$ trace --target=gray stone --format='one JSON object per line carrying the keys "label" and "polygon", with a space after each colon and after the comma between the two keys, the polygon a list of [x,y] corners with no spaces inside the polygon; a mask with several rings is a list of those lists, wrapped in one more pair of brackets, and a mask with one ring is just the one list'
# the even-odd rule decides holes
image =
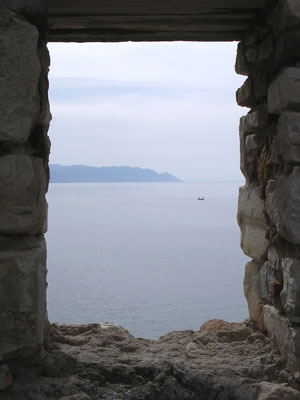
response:
{"label": "gray stone", "polygon": [[295,26],[300,26],[300,5],[298,0],[280,0],[277,5],[274,11],[272,18],[272,24],[275,34],[279,35],[288,28],[297,27]]}
{"label": "gray stone", "polygon": [[299,206],[300,202],[300,167],[294,167],[292,171],[289,175],[280,175],[276,177],[276,180],[269,180],[267,184],[266,193],[265,209],[271,221],[276,228],[279,235],[291,242],[296,244],[300,244],[300,210]]}
{"label": "gray stone", "polygon": [[285,69],[278,75],[276,79],[272,81],[269,87],[268,94],[268,109],[271,114],[280,114],[284,111],[288,110],[293,111],[300,111],[300,68],[289,67]]}
{"label": "gray stone", "polygon": [[268,250],[268,260],[270,264],[271,264],[274,271],[280,271],[281,269],[281,259],[277,249],[275,246],[270,246]]}
{"label": "gray stone", "polygon": [[253,45],[248,45],[245,50],[245,54],[246,60],[250,63],[254,63],[258,55],[258,45],[257,47],[254,43]]}
{"label": "gray stone", "polygon": [[250,320],[257,321],[258,317],[258,305],[260,301],[254,286],[254,278],[259,271],[260,267],[260,265],[253,261],[248,263],[247,263],[245,267],[245,274],[243,283],[244,287],[244,294],[247,301]]}
{"label": "gray stone", "polygon": [[272,292],[272,285],[276,278],[272,267],[271,265],[268,261],[264,263],[264,265],[260,269],[258,273],[254,278],[254,285],[258,298],[264,302],[273,303]]}
{"label": "gray stone", "polygon": [[283,160],[288,163],[300,163],[300,113],[285,111],[280,116],[277,128],[279,136],[280,146],[280,154]]}
{"label": "gray stone", "polygon": [[44,324],[46,308],[46,247],[43,235],[35,240],[35,247],[20,251],[4,251],[0,252],[0,353],[4,359],[28,357],[41,349],[43,341]]}
{"label": "gray stone", "polygon": [[244,129],[245,133],[252,133],[260,129],[262,129],[266,127],[268,123],[268,118],[269,116],[267,104],[262,104],[255,108],[255,111],[251,112],[242,118],[244,122]]}
{"label": "gray stone", "polygon": [[46,179],[42,159],[25,155],[9,155],[0,157],[0,234],[19,234],[30,233],[34,234],[43,233],[46,227],[47,213],[47,204],[45,199],[46,185]]}
{"label": "gray stone", "polygon": [[274,340],[281,354],[287,363],[288,369],[292,372],[298,372],[300,368],[300,327],[294,326],[295,327],[290,326],[289,320],[287,317],[280,315],[279,311],[275,307],[268,305],[264,305],[263,309],[264,317],[264,323],[266,327],[270,337]]}
{"label": "gray stone", "polygon": [[248,76],[250,71],[249,64],[246,59],[245,52],[245,46],[243,42],[238,43],[237,52],[235,67],[235,70],[237,74]]}
{"label": "gray stone", "polygon": [[274,51],[273,40],[272,36],[270,36],[260,45],[259,50],[257,61],[258,64],[264,64],[269,62],[272,61],[273,51]]}
{"label": "gray stone", "polygon": [[271,162],[274,164],[281,164],[282,161],[281,156],[280,142],[279,135],[275,135],[272,140],[271,151]]}
{"label": "gray stone", "polygon": [[283,283],[283,289],[280,295],[283,308],[285,312],[289,317],[292,322],[300,323],[300,261],[295,259],[288,258],[284,258],[282,261]]}
{"label": "gray stone", "polygon": [[248,135],[246,138],[245,145],[246,143],[246,149],[250,151],[252,150],[256,150],[258,147],[257,139],[255,134],[251,134],[253,135]]}
{"label": "gray stone", "polygon": [[14,17],[12,22],[7,26],[0,26],[0,134],[0,141],[6,141],[25,142],[28,138],[38,118],[40,107],[39,91],[38,90],[41,68],[37,51],[39,37],[37,28],[25,21]]}
{"label": "gray stone", "polygon": [[237,217],[241,232],[241,247],[245,254],[254,259],[256,262],[261,263],[265,261],[267,257],[267,253],[269,245],[269,241],[265,237],[267,227],[264,215],[262,211],[265,203],[259,197],[259,186],[245,186],[240,188],[239,192],[238,213]]}
{"label": "gray stone", "polygon": [[13,382],[13,378],[11,373],[7,365],[6,364],[2,364],[1,366],[0,364],[0,391],[3,390],[7,389]]}
{"label": "gray stone", "polygon": [[256,101],[253,95],[252,86],[252,81],[248,78],[241,87],[237,90],[236,95],[236,100],[238,105],[242,107],[246,107],[251,108],[256,104]]}
{"label": "gray stone", "polygon": [[60,397],[59,400],[91,400],[91,398],[87,395],[83,393],[78,393],[80,394],[76,394],[68,396]]}
{"label": "gray stone", "polygon": [[240,168],[246,179],[246,183],[252,182],[257,180],[257,158],[258,146],[253,146],[256,142],[252,139],[248,139],[248,135],[245,129],[245,117],[240,118],[240,128],[239,132],[240,142]]}
{"label": "gray stone", "polygon": [[277,71],[281,67],[284,65],[291,64],[298,61],[299,57],[300,37],[300,29],[299,28],[286,32],[277,40],[276,44],[273,65],[273,70]]}
{"label": "gray stone", "polygon": [[299,391],[290,387],[288,387],[284,384],[273,384],[269,382],[263,382],[259,384],[260,388],[260,392],[258,397],[257,400],[298,400],[300,399],[300,395]]}

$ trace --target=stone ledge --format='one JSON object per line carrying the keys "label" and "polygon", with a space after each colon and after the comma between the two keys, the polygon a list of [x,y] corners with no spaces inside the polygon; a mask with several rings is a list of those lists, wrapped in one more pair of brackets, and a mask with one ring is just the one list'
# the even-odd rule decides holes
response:
{"label": "stone ledge", "polygon": [[287,370],[278,352],[272,346],[270,339],[246,323],[231,323],[220,320],[214,320],[206,323],[197,331],[188,330],[169,333],[156,340],[135,338],[126,330],[113,324],[65,325],[53,324],[50,329],[51,335],[48,339],[48,344],[51,348],[38,370],[22,369],[14,371],[14,384],[2,393],[1,400],[21,399],[24,392],[32,400],[60,400],[94,400],[98,399],[109,400],[135,400],[139,399],[158,400],[198,399],[249,400],[272,400],[274,393],[280,393],[281,399],[300,400],[300,392],[290,386],[298,387],[297,382]]}

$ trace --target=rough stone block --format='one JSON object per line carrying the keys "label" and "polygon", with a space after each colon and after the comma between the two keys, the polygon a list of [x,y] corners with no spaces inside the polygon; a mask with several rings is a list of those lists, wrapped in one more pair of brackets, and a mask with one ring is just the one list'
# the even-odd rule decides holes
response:
{"label": "rough stone block", "polygon": [[276,44],[273,65],[275,71],[284,65],[290,64],[299,60],[300,36],[300,27],[291,31],[285,32],[278,40]]}
{"label": "rough stone block", "polygon": [[272,59],[274,49],[273,40],[272,36],[270,36],[260,45],[259,50],[259,51],[257,59],[257,63],[260,64],[264,64],[268,63],[273,60]]}
{"label": "rough stone block", "polygon": [[250,71],[249,64],[246,58],[245,53],[245,46],[243,42],[238,43],[237,52],[235,67],[236,74],[248,76]]}
{"label": "rough stone block", "polygon": [[46,183],[45,173],[42,159],[25,155],[8,155],[0,157],[0,234],[22,234],[29,233],[36,234],[44,232],[47,219],[47,204],[45,199]]}
{"label": "rough stone block", "polygon": [[288,28],[291,28],[296,26],[300,26],[300,5],[298,0],[280,0],[277,5],[275,9],[271,20],[274,32],[277,36]]}
{"label": "rough stone block", "polygon": [[300,206],[299,208],[300,200],[300,167],[294,167],[292,171],[289,175],[281,175],[277,176],[276,180],[271,180],[267,182],[265,208],[267,213],[272,223],[274,224],[279,235],[291,242],[296,244],[300,244]]}
{"label": "rough stone block", "polygon": [[269,242],[265,237],[266,230],[267,228],[264,215],[262,211],[265,203],[259,197],[259,186],[245,186],[240,188],[239,192],[238,213],[237,217],[241,232],[241,247],[245,254],[252,258],[258,263],[262,263],[266,260]]}
{"label": "rough stone block", "polygon": [[239,133],[240,139],[240,168],[246,179],[246,183],[257,181],[257,161],[258,145],[255,139],[256,135],[250,135],[246,132],[245,127],[246,117],[241,117],[240,124],[240,129]]}
{"label": "rough stone block", "polygon": [[252,77],[253,81],[252,89],[252,93],[255,99],[255,104],[261,103],[267,101],[269,82],[270,84],[270,69],[268,68],[263,67],[257,70],[256,70]]}
{"label": "rough stone block", "polygon": [[0,354],[5,359],[25,357],[30,356],[41,348],[43,341],[43,334],[46,309],[46,247],[44,239],[41,234],[35,241],[35,246],[26,250],[14,251],[10,250],[0,252]]}
{"label": "rough stone block", "polygon": [[258,148],[257,138],[255,134],[252,134],[247,136],[245,142],[246,148],[248,151],[255,150]]}
{"label": "rough stone block", "polygon": [[271,82],[268,92],[268,109],[271,114],[280,114],[284,111],[288,110],[295,111],[300,111],[300,68],[295,68],[291,67],[285,69],[279,74],[275,80]]}
{"label": "rough stone block", "polygon": [[286,111],[281,114],[278,124],[277,129],[279,136],[279,144],[280,154],[283,160],[288,163],[300,163],[300,113]]}
{"label": "rough stone block", "polygon": [[288,367],[291,372],[298,372],[300,368],[300,327],[291,327],[288,318],[280,315],[278,310],[274,307],[269,305],[264,305],[263,309],[264,319],[264,324],[269,334],[275,341],[281,354],[286,361]]}
{"label": "rough stone block", "polygon": [[244,287],[244,294],[247,301],[248,305],[249,316],[251,320],[256,321],[257,321],[258,317],[258,305],[260,301],[254,286],[254,278],[259,271],[260,267],[260,265],[253,261],[248,263],[247,263],[245,267],[245,274],[243,283]]}
{"label": "rough stone block", "polygon": [[267,260],[257,274],[254,279],[254,285],[258,298],[264,302],[273,303],[273,299],[272,294],[273,283],[276,279],[273,268],[272,268],[271,264]]}
{"label": "rough stone block", "polygon": [[299,400],[300,396],[299,391],[290,387],[285,384],[278,384],[267,382],[261,382],[263,383],[259,383],[260,390],[259,395],[256,400]]}
{"label": "rough stone block", "polygon": [[282,259],[283,285],[283,289],[280,295],[282,305],[285,312],[288,316],[291,321],[296,323],[300,323],[300,261],[295,259],[287,258]]}
{"label": "rough stone block", "polygon": [[274,136],[272,140],[271,151],[271,162],[274,164],[281,164],[282,160],[281,159],[281,153],[279,136],[278,134]]}
{"label": "rough stone block", "polygon": [[251,108],[255,106],[256,102],[252,92],[252,83],[250,79],[248,78],[242,86],[242,87],[237,90],[236,95],[236,100],[238,105],[242,107],[246,107]]}
{"label": "rough stone block", "polygon": [[267,104],[262,104],[255,109],[255,111],[248,114],[246,116],[242,117],[244,121],[244,129],[245,133],[250,133],[266,127],[268,123],[268,120],[269,116]]}
{"label": "rough stone block", "polygon": [[[29,135],[37,120],[40,108],[40,102],[38,89],[41,69],[37,51],[38,41],[38,33],[37,28],[25,21],[15,17],[10,19],[7,25],[0,25],[0,133],[0,141],[7,141],[24,142],[28,139]],[[1,8],[0,10],[0,20],[1,18]]]}

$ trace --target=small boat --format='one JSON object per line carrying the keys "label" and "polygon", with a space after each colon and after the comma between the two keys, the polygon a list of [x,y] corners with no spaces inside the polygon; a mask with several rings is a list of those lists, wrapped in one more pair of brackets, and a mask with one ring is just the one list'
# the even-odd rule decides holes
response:
{"label": "small boat", "polygon": [[198,200],[204,200],[206,198],[202,197],[198,197]]}

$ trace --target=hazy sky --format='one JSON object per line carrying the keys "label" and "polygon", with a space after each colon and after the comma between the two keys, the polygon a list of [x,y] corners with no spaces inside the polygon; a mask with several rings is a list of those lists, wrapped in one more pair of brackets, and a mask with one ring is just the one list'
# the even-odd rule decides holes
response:
{"label": "hazy sky", "polygon": [[247,109],[238,108],[235,101],[235,91],[243,82],[244,78],[235,74],[234,70],[236,43],[212,43],[166,42],[167,43],[50,44],[51,65],[50,74],[50,99],[53,118],[49,133],[52,144],[50,162],[67,165],[78,164],[97,166],[126,165],[153,169],[159,172],[167,171],[186,181],[231,180],[241,180],[242,176],[239,170],[239,148],[238,133],[239,117],[247,113]]}

